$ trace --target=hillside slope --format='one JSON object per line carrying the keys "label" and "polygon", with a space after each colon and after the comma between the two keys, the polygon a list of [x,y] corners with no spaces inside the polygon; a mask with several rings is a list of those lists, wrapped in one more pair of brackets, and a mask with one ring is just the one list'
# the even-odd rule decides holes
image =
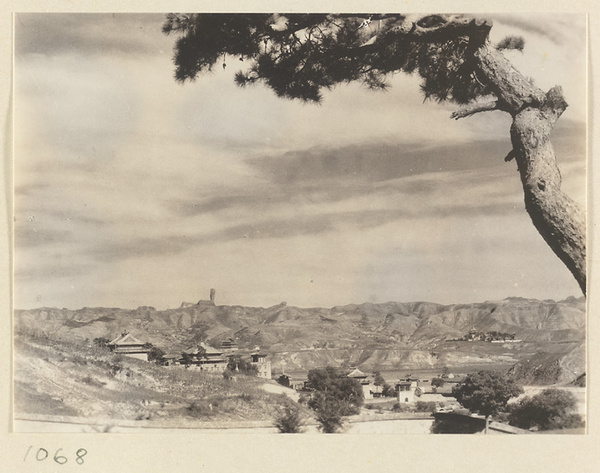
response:
{"label": "hillside slope", "polygon": [[215,421],[266,420],[273,419],[278,409],[291,402],[287,397],[266,392],[263,385],[270,382],[263,379],[238,375],[235,380],[226,380],[219,374],[212,374],[176,367],[165,368],[154,364],[114,354],[107,350],[70,343],[18,335],[15,339],[14,394],[16,418],[27,415],[60,416],[122,420],[151,420],[177,427],[199,421]]}

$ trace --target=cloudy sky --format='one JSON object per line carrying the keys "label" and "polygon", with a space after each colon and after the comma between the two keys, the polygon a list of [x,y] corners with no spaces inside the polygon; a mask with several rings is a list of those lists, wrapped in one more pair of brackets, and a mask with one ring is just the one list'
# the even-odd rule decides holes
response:
{"label": "cloudy sky", "polygon": [[[391,79],[392,88],[386,93],[369,92],[359,85],[342,86],[326,94],[320,106],[279,99],[262,85],[240,90],[231,79],[241,64],[236,60],[193,83],[177,84],[173,78],[172,51],[174,38],[161,34],[163,15],[18,14],[15,19],[15,227],[14,302],[15,308],[101,306],[131,308],[148,304],[160,309],[208,298],[210,288],[215,287],[217,304],[268,306],[282,302],[305,307],[353,303],[424,300],[443,303],[474,302],[516,296],[559,299],[580,293],[574,279],[537,234],[526,213],[515,163],[502,160],[510,149],[508,117],[497,111],[458,121],[448,119],[454,107],[423,102],[416,78],[398,75]],[[553,140],[560,162],[564,189],[579,202],[585,203],[585,16],[495,16],[492,40],[515,33],[526,37],[525,53],[508,53],[518,68],[544,89],[560,84],[570,105],[556,127]]]}

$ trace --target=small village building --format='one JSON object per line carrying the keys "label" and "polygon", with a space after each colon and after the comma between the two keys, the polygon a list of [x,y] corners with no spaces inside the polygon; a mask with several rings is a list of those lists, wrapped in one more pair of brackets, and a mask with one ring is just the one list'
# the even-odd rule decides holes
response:
{"label": "small village building", "polygon": [[361,385],[363,392],[363,396],[365,400],[369,400],[373,398],[372,391],[372,387],[370,382],[367,378],[367,375],[359,370],[358,368],[354,368],[351,372],[347,374],[347,377],[357,380]]}
{"label": "small village building", "polygon": [[284,386],[288,387],[297,391],[305,391],[305,384],[307,380],[305,375],[300,376],[296,376],[289,374],[283,373],[279,376],[276,376],[277,381]]}
{"label": "small village building", "polygon": [[305,390],[305,380],[299,380],[291,379],[290,381],[290,385],[289,387],[297,391],[301,391]]}
{"label": "small village building", "polygon": [[469,332],[467,335],[467,339],[468,341],[472,341],[481,340],[482,336],[475,328],[474,326]]}
{"label": "small village building", "polygon": [[306,380],[304,378],[300,379],[284,373],[283,372],[280,376],[276,377],[277,382],[283,386],[288,387],[297,391],[301,391],[304,390]]}
{"label": "small village building", "polygon": [[115,353],[142,360],[148,361],[148,355],[150,351],[151,345],[138,339],[126,331],[123,331],[120,336],[119,336],[107,344],[108,348]]}
{"label": "small village building", "polygon": [[281,385],[285,387],[291,388],[292,386],[292,384],[291,377],[285,374],[281,374],[277,379],[277,382]]}
{"label": "small village building", "polygon": [[399,404],[400,403],[413,403],[423,394],[423,390],[419,386],[419,380],[416,378],[400,378],[398,382],[395,386],[396,391]]}
{"label": "small village building", "polygon": [[271,373],[271,362],[267,360],[267,355],[265,354],[255,353],[251,355],[251,364],[255,366],[258,371],[257,376],[263,378],[267,379],[271,379],[272,374]]}

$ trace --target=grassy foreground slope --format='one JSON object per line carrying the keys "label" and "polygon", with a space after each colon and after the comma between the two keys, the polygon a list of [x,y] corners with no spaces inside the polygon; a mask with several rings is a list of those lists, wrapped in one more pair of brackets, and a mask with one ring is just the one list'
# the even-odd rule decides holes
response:
{"label": "grassy foreground slope", "polygon": [[210,374],[178,367],[163,367],[150,363],[114,354],[107,350],[54,340],[17,335],[15,339],[14,394],[15,417],[25,414],[123,420],[152,420],[167,425],[182,426],[200,421],[234,421],[271,420],[281,407],[293,402],[286,395],[269,393],[262,389],[267,380],[239,375],[232,380],[225,380],[221,374]]}

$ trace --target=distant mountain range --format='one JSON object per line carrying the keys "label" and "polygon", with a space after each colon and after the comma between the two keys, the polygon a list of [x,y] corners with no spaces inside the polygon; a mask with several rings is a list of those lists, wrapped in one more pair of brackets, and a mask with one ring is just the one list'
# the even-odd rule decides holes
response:
{"label": "distant mountain range", "polygon": [[[267,308],[215,305],[211,302],[183,303],[177,309],[157,310],[151,307],[140,307],[134,310],[111,308],[85,308],[77,310],[46,308],[15,310],[15,331],[79,343],[102,337],[111,339],[125,330],[169,353],[177,353],[204,340],[216,347],[229,338],[235,339],[241,349],[253,349],[256,345],[271,356],[274,371],[302,371],[326,365],[359,366],[361,370],[395,370],[440,369],[446,366],[458,373],[480,368],[512,368],[514,375],[532,384],[569,383],[585,373],[585,331],[586,323],[585,298],[570,298],[560,301],[514,298],[480,303],[444,305],[425,302],[401,303],[397,302],[353,304],[328,308],[299,308],[281,304]],[[457,341],[471,330],[484,333],[493,331],[514,334],[518,343],[501,343]]]}

